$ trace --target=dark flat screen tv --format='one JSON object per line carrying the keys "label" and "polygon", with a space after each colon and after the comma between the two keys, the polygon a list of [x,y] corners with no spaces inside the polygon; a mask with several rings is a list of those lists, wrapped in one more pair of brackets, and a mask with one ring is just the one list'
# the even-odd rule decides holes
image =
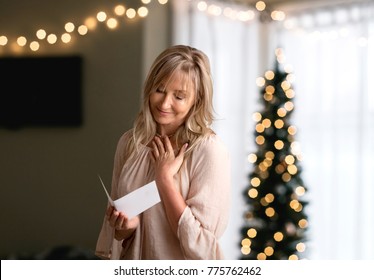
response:
{"label": "dark flat screen tv", "polygon": [[78,126],[82,125],[82,104],[82,57],[78,56],[34,56],[30,57],[0,57],[0,127],[15,129],[32,126],[55,127],[63,127]]}

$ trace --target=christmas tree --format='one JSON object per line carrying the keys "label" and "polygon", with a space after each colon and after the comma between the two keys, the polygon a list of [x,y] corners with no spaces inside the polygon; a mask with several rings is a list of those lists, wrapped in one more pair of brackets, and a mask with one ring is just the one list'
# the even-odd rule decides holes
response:
{"label": "christmas tree", "polygon": [[245,215],[245,224],[242,229],[241,252],[241,259],[263,260],[268,259],[300,259],[305,252],[306,229],[308,225],[307,216],[304,209],[307,204],[303,199],[306,192],[306,188],[301,177],[301,169],[299,165],[301,160],[300,145],[295,141],[296,127],[290,124],[290,118],[294,109],[293,99],[295,95],[291,82],[293,81],[293,74],[288,71],[280,69],[284,61],[284,55],[281,49],[277,49],[275,71],[267,70],[264,76],[257,79],[257,84],[260,88],[262,111],[254,113],[253,118],[256,123],[255,130],[255,139],[257,152],[249,155],[248,160],[254,166],[249,175],[249,187],[245,189],[244,195],[249,208]]}

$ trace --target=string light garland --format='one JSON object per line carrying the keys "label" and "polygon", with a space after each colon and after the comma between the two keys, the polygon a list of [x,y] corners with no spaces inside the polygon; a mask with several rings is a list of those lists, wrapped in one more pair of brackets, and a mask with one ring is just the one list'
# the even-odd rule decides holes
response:
{"label": "string light garland", "polygon": [[[151,0],[141,0],[141,6],[137,8],[127,7],[123,4],[119,4],[113,7],[110,14],[104,11],[98,11],[95,15],[89,16],[80,23],[68,22],[64,25],[64,27],[59,34],[55,33],[48,33],[46,28],[41,28],[35,31],[35,33],[27,36],[23,35],[16,35],[12,36],[10,35],[0,34],[0,51],[6,49],[10,49],[11,52],[17,53],[21,53],[25,51],[28,46],[31,51],[35,52],[40,50],[42,46],[54,45],[58,43],[67,44],[71,43],[76,36],[85,36],[90,32],[94,31],[99,23],[103,23],[107,26],[109,30],[113,30],[119,27],[120,24],[124,22],[125,19],[129,20],[133,20],[137,17],[144,18],[148,16],[149,12],[147,5],[151,3]],[[158,0],[159,5],[164,5],[168,3],[168,0]]]}
{"label": "string light garland", "polygon": [[[46,28],[41,28],[33,34],[25,35],[10,35],[0,34],[0,50],[10,49],[13,53],[21,53],[25,51],[27,47],[34,52],[39,51],[43,47],[60,43],[65,44],[71,43],[75,37],[84,36],[95,30],[98,24],[103,23],[111,30],[117,29],[124,19],[133,20],[137,17],[144,18],[149,15],[149,10],[147,6],[153,0],[141,0],[141,6],[137,8],[129,7],[120,3],[112,8],[112,13],[110,14],[104,11],[99,11],[94,15],[89,16],[81,22],[67,22],[62,30],[59,34],[55,33],[48,33]],[[272,11],[268,12],[268,7],[264,1],[259,1],[252,7],[241,5],[234,5],[233,3],[223,4],[222,2],[204,1],[193,1],[199,11],[205,12],[211,16],[224,16],[232,20],[238,20],[246,22],[256,19],[256,13],[266,13],[266,18],[270,12],[271,20],[278,21],[283,21],[285,18],[285,13],[281,11]],[[168,4],[168,0],[157,0],[160,5]]]}
{"label": "string light garland", "polygon": [[[34,52],[38,51],[43,47],[60,43],[67,44],[71,43],[77,35],[82,37],[95,30],[99,23],[103,23],[107,26],[109,30],[115,30],[126,19],[131,21],[138,17],[143,19],[149,15],[149,10],[147,5],[156,0],[141,0],[141,6],[137,8],[129,7],[120,3],[112,8],[112,14],[102,11],[97,12],[96,15],[89,16],[80,23],[67,22],[60,34],[51,33],[47,33],[47,28],[42,28],[36,31],[35,34],[25,35],[10,35],[0,34],[0,51],[7,49],[15,53],[21,53],[25,51],[27,47]],[[198,11],[206,13],[210,16],[223,16],[229,19],[249,22],[257,18],[262,22],[282,22],[285,29],[298,31],[303,30],[302,26],[299,26],[295,20],[286,18],[286,13],[280,10],[275,10],[264,1],[258,1],[253,5],[236,4],[232,2],[226,4],[221,1],[201,0],[191,0],[191,4],[196,6]],[[369,39],[364,36],[360,36],[357,40],[357,44],[362,47],[367,47]],[[316,38],[324,33],[315,30],[312,35]],[[168,4],[168,0],[157,0],[160,5]],[[343,30],[342,32],[336,32],[337,36],[344,36]]]}

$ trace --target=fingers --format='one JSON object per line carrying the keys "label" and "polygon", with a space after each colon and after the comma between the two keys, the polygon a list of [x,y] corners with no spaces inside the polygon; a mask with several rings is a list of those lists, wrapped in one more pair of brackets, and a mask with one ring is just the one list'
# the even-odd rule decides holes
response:
{"label": "fingers", "polygon": [[156,136],[154,139],[154,143],[156,144],[156,147],[159,153],[159,154],[163,154],[165,153],[165,149],[163,141],[159,138],[161,137]]}
{"label": "fingers", "polygon": [[110,226],[116,229],[117,230],[122,230],[126,224],[128,220],[128,217],[123,213],[116,210],[111,206],[107,208],[107,215]]}
{"label": "fingers", "polygon": [[188,147],[188,143],[185,143],[180,150],[177,157],[183,157],[185,152],[186,152],[186,151]]}
{"label": "fingers", "polygon": [[161,137],[155,136],[153,141],[152,142],[152,152],[153,158],[154,160],[160,157],[160,156],[164,156],[168,157],[170,155],[174,155],[173,148],[171,143],[168,137],[164,136]]}
{"label": "fingers", "polygon": [[155,160],[159,157],[160,153],[158,149],[157,144],[156,145],[155,140],[153,140],[152,143],[152,155],[154,160]]}
{"label": "fingers", "polygon": [[168,137],[164,136],[163,138],[164,142],[164,145],[166,149],[169,153],[172,153],[173,152],[173,148],[170,140]]}

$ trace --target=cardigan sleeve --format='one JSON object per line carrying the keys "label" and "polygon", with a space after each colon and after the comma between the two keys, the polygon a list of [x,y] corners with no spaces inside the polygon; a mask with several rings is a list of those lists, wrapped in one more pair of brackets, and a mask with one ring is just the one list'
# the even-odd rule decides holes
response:
{"label": "cardigan sleeve", "polygon": [[[103,259],[119,259],[121,251],[122,245],[122,241],[117,241],[114,237],[114,229],[110,226],[108,221],[104,215],[101,231],[100,231],[96,246],[95,254],[99,257]],[[124,162],[124,157],[123,159],[125,145],[128,138],[130,134],[127,132],[122,135],[118,142],[114,158],[113,171],[112,177],[111,192],[111,197],[115,199],[118,197],[118,183],[120,175]]]}
{"label": "cardigan sleeve", "polygon": [[224,259],[218,241],[223,234],[227,226],[229,215],[231,194],[231,170],[229,153],[223,144],[216,135],[212,135],[198,146],[191,157],[190,176],[190,183],[188,195],[186,200],[187,206],[179,219],[178,230],[178,236],[183,253],[186,259]]}

